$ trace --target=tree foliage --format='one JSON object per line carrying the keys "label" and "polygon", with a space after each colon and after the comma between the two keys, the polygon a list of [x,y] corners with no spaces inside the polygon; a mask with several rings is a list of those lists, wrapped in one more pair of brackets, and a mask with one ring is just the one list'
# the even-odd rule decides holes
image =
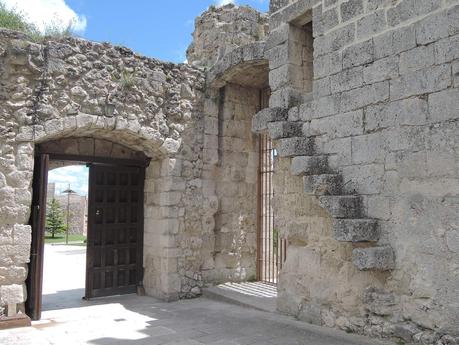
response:
{"label": "tree foliage", "polygon": [[64,214],[62,209],[58,201],[54,197],[48,205],[47,213],[46,218],[46,229],[51,235],[53,239],[56,233],[57,234],[61,233],[65,231],[67,227],[64,221]]}

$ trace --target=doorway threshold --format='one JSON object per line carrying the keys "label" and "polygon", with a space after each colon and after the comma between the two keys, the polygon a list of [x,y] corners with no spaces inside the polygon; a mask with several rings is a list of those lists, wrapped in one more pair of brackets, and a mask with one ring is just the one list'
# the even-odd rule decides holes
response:
{"label": "doorway threshold", "polygon": [[246,307],[259,310],[273,313],[276,312],[277,289],[275,285],[262,282],[244,282],[240,283],[227,283],[203,289],[203,296],[215,300]]}

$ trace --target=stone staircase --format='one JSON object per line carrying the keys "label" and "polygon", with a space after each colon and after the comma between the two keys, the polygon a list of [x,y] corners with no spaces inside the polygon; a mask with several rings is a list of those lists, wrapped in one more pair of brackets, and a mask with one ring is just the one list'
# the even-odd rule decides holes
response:
{"label": "stone staircase", "polygon": [[291,174],[303,177],[304,192],[308,195],[316,196],[321,204],[330,214],[333,218],[334,239],[341,242],[364,243],[368,245],[353,249],[353,263],[360,270],[389,270],[394,268],[394,254],[391,246],[377,246],[373,245],[379,240],[379,228],[377,219],[365,218],[362,196],[347,194],[344,189],[343,176],[339,173],[331,170],[328,163],[328,156],[319,154],[315,151],[315,137],[305,137],[302,132],[303,122],[288,121],[288,109],[280,108],[267,108],[262,110],[253,117],[252,126],[252,131],[256,133],[267,133],[276,143],[277,152],[280,157],[291,157]]}

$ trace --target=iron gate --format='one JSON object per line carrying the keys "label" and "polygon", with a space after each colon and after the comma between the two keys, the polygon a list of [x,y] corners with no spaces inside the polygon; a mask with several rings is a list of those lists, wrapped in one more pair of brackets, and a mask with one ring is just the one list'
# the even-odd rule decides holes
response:
{"label": "iron gate", "polygon": [[274,193],[273,183],[274,163],[275,150],[273,148],[271,139],[267,135],[263,134],[259,138],[259,155],[258,188],[258,203],[257,266],[257,279],[260,281],[273,284],[277,284],[279,272],[285,259],[286,253],[286,241],[280,238],[280,234],[275,226],[274,217],[273,201]]}

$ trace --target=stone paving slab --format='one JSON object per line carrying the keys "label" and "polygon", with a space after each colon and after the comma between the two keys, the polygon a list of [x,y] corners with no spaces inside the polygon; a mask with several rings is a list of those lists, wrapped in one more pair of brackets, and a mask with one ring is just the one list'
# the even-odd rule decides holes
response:
{"label": "stone paving slab", "polygon": [[150,297],[142,297],[134,295],[126,295],[93,300],[84,302],[85,306],[74,308],[43,311],[42,321],[34,322],[32,327],[0,331],[0,344],[17,345],[85,344],[104,345],[139,345],[144,344],[185,345],[247,345],[251,344],[308,345],[365,345],[390,344],[329,329],[308,325],[285,316],[259,311],[202,298],[168,303],[162,302]]}

